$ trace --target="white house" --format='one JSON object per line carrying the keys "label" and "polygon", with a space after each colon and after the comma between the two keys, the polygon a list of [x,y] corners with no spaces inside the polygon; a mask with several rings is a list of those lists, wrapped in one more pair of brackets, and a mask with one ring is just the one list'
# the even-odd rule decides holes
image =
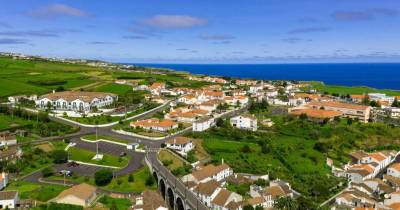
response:
{"label": "white house", "polygon": [[54,92],[53,93],[47,94],[42,96],[38,98],[35,103],[38,108],[43,109],[50,108],[58,110],[67,110],[88,112],[94,107],[101,108],[112,104],[118,99],[117,95],[111,93],[93,92],[74,91]]}
{"label": "white house", "polygon": [[7,186],[8,182],[8,174],[4,172],[3,171],[0,175],[0,190],[2,190]]}
{"label": "white house", "polygon": [[17,96],[12,96],[8,97],[8,101],[12,104],[14,105],[19,103],[21,100],[26,99],[24,100],[36,101],[37,99],[37,95],[29,95],[31,96],[24,95],[21,95]]}
{"label": "white house", "polygon": [[195,171],[190,174],[183,176],[182,179],[183,182],[188,182],[192,181],[196,183],[204,183],[209,181],[212,180],[220,181],[228,177],[233,174],[233,170],[226,164],[222,163],[221,165],[216,166],[212,164],[206,166]]}
{"label": "white house", "polygon": [[201,119],[194,122],[193,122],[192,126],[192,130],[196,132],[199,132],[204,131],[213,126],[214,124],[214,118],[208,117]]}
{"label": "white house", "polygon": [[202,183],[200,183],[196,186],[194,187],[192,191],[194,192],[207,207],[211,207],[211,202],[217,195],[221,189],[220,184],[220,183],[214,180],[210,180],[210,181]]}
{"label": "white house", "polygon": [[249,87],[249,93],[255,93],[263,90],[263,85],[261,84],[257,84],[259,85],[254,85]]}
{"label": "white house", "polygon": [[8,208],[9,209],[13,209],[17,207],[17,203],[19,202],[18,192],[16,191],[0,191],[0,209],[4,209]]}
{"label": "white house", "polygon": [[246,114],[242,114],[244,115],[239,115],[230,119],[230,124],[234,127],[241,129],[246,129],[254,131],[258,130],[257,129],[257,120],[254,116]]}
{"label": "white house", "polygon": [[387,168],[387,175],[389,175],[395,177],[400,178],[400,163],[395,163],[391,165]]}
{"label": "white house", "polygon": [[211,209],[225,210],[229,210],[230,208],[227,207],[228,204],[233,201],[234,202],[238,202],[243,200],[242,196],[234,192],[231,192],[223,188],[218,192],[218,193],[215,198],[211,201]]}
{"label": "white house", "polygon": [[6,131],[4,132],[0,132],[0,148],[2,148],[12,146],[17,144],[17,140],[15,135],[10,133],[11,132]]}
{"label": "white house", "polygon": [[184,137],[179,137],[181,136],[167,140],[166,143],[166,147],[172,149],[185,156],[186,156],[188,152],[192,150],[194,147],[194,145],[191,139]]}

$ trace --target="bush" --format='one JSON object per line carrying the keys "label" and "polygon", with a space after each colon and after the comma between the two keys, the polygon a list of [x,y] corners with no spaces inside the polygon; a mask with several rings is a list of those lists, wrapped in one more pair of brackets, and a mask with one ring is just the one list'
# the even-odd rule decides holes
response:
{"label": "bush", "polygon": [[149,173],[146,179],[145,185],[147,186],[151,186],[154,185],[155,181],[153,176]]}
{"label": "bush", "polygon": [[99,186],[104,186],[108,184],[112,181],[113,175],[112,171],[108,169],[102,169],[97,171],[96,170],[95,177],[95,184]]}
{"label": "bush", "polygon": [[49,177],[53,175],[54,175],[54,171],[53,168],[49,167],[45,168],[42,170],[42,172],[43,177]]}
{"label": "bush", "polygon": [[128,177],[128,182],[134,182],[134,180],[135,180],[133,175],[131,173]]}
{"label": "bush", "polygon": [[53,162],[57,164],[66,163],[68,158],[68,153],[66,151],[62,150],[54,150],[51,155],[52,159],[53,157]]}
{"label": "bush", "polygon": [[75,205],[67,204],[61,204],[55,203],[52,203],[48,204],[44,204],[39,206],[39,209],[42,210],[83,210],[83,208],[84,207]]}

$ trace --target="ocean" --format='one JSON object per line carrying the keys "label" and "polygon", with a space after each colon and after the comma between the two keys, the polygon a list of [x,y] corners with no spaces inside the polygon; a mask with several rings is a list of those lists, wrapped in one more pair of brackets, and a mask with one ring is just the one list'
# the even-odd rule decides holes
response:
{"label": "ocean", "polygon": [[131,65],[165,68],[182,71],[186,71],[191,73],[242,78],[249,78],[269,80],[288,80],[311,81],[322,81],[326,84],[333,85],[358,86],[368,86],[374,88],[400,90],[400,63],[369,63],[323,64],[158,64],[142,63]]}

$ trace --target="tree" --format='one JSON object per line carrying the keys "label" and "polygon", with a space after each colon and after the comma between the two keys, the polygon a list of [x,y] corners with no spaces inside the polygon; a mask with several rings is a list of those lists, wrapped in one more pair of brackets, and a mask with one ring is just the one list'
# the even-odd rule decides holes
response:
{"label": "tree", "polygon": [[394,107],[400,107],[400,103],[397,98],[395,98],[391,106]]}
{"label": "tree", "polygon": [[296,210],[298,209],[298,205],[296,201],[293,199],[287,196],[283,196],[285,197],[279,197],[276,201],[275,199],[274,208],[281,210]]}
{"label": "tree", "polygon": [[58,86],[55,90],[56,92],[60,92],[65,91],[65,90],[64,86]]}
{"label": "tree", "polygon": [[243,210],[254,210],[253,206],[249,205],[245,205],[244,207],[243,205]]}
{"label": "tree", "polygon": [[347,125],[352,125],[353,121],[353,119],[349,118],[347,118]]}
{"label": "tree", "polygon": [[155,182],[154,177],[149,173],[146,179],[145,185],[148,186],[152,186]]}
{"label": "tree", "polygon": [[216,126],[220,127],[223,126],[224,122],[225,121],[221,118],[218,118],[216,122]]}
{"label": "tree", "polygon": [[303,113],[301,115],[300,113],[299,119],[304,121],[305,120],[309,119],[308,118],[307,114]]}
{"label": "tree", "polygon": [[68,158],[68,153],[66,151],[62,150],[54,150],[51,155],[52,159],[53,157],[53,162],[57,164],[66,163]]}
{"label": "tree", "polygon": [[370,104],[369,105],[373,107],[380,107],[381,106],[379,102],[375,101],[370,101]]}
{"label": "tree", "polygon": [[263,210],[264,209],[261,205],[257,205],[255,208],[255,210]]}
{"label": "tree", "polygon": [[250,153],[251,152],[251,148],[247,145],[245,145],[241,148],[241,152],[246,153]]}
{"label": "tree", "polygon": [[370,100],[368,96],[369,95],[365,95],[363,99],[362,100],[362,104],[367,105],[371,104],[370,103]]}
{"label": "tree", "polygon": [[131,173],[128,177],[128,182],[134,182],[134,180],[135,180],[133,175]]}
{"label": "tree", "polygon": [[111,205],[110,210],[118,210],[117,204],[116,204],[115,200],[113,200]]}
{"label": "tree", "polygon": [[99,186],[104,186],[110,183],[113,177],[113,174],[111,170],[107,169],[102,169],[97,171],[96,170],[95,177],[95,184]]}
{"label": "tree", "polygon": [[42,172],[43,177],[49,177],[53,175],[54,173],[54,171],[52,167],[47,167],[43,169]]}

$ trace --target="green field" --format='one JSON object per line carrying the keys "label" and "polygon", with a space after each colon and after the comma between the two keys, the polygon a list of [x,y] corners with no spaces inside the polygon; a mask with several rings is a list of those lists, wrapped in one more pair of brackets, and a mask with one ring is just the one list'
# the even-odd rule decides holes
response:
{"label": "green field", "polygon": [[0,97],[21,94],[43,94],[57,88],[57,87],[61,86],[68,89],[86,85],[95,82],[97,78],[90,77],[84,73],[95,70],[99,68],[90,67],[85,65],[59,63],[57,62],[38,61],[14,60],[8,57],[0,57]]}
{"label": "green field", "polygon": [[99,202],[105,205],[107,208],[112,209],[113,207],[114,206],[116,210],[127,210],[132,204],[130,200],[126,198],[113,198],[109,196],[105,195],[99,199]]}
{"label": "green field", "polygon": [[45,202],[55,197],[64,190],[68,188],[68,187],[58,185],[42,184],[38,184],[30,182],[24,181],[17,181],[15,182],[11,182],[11,184],[6,187],[6,190],[15,190],[19,192],[20,198],[25,199],[31,199],[40,201]]}
{"label": "green field", "polygon": [[[97,139],[107,140],[120,143],[128,144],[129,142],[128,140],[120,139],[109,136],[101,135],[99,135],[98,134]],[[83,139],[91,141],[96,141],[96,135],[94,134],[90,134],[92,135],[87,135],[82,137]]]}
{"label": "green field", "polygon": [[76,148],[77,147],[70,147],[68,151],[70,160],[78,161],[95,164],[109,166],[122,167],[120,168],[127,166],[130,160],[130,157],[119,157],[103,153],[103,159],[99,161],[93,160],[92,159],[95,155],[97,153],[88,150]]}
{"label": "green field", "polygon": [[110,84],[106,84],[98,87],[97,86],[96,91],[101,92],[106,92],[113,93],[118,95],[122,95],[132,91],[133,90],[131,86],[127,85],[111,83]]}
{"label": "green field", "polygon": [[[156,189],[157,187],[154,182],[151,186],[146,185],[146,180],[150,177],[152,177],[151,173],[150,173],[148,168],[143,168],[133,173],[134,180],[131,182],[128,181],[128,175],[123,176],[115,178],[107,185],[100,188],[103,188],[107,190],[110,190],[123,193],[133,193],[140,193],[148,189]],[[82,177],[74,176],[70,178],[67,178],[72,181],[81,183],[84,182],[89,184],[95,186],[94,178],[90,177]],[[50,179],[62,180],[63,177],[59,176],[54,176]]]}
{"label": "green field", "polygon": [[15,116],[14,117],[9,115],[1,114],[0,112],[0,130],[7,130],[11,128],[23,127],[28,125],[32,125],[34,123],[31,121],[19,118]]}
{"label": "green field", "polygon": [[326,92],[330,94],[337,94],[341,95],[354,94],[378,93],[384,93],[390,96],[400,96],[400,91],[383,89],[377,89],[369,87],[365,87],[363,86],[361,87],[357,86],[351,87],[347,86],[331,85],[326,85],[320,82],[306,82],[312,84],[312,87],[316,89],[322,93]]}
{"label": "green field", "polygon": [[[153,70],[148,72],[125,72],[113,69],[108,69],[90,66],[82,64],[74,64],[46,61],[38,59],[34,60],[15,60],[9,57],[0,57],[0,96],[4,101],[6,96],[25,94],[36,94],[40,95],[61,87],[66,90],[73,89],[80,89],[80,88],[98,91],[102,91],[114,93],[119,95],[123,95],[132,90],[131,86],[109,83],[116,79],[136,79],[141,80],[143,84],[150,84],[156,81],[166,82],[170,87],[201,87],[209,83],[192,81],[188,81],[184,74],[170,71]],[[141,71],[149,70],[138,66]]]}

